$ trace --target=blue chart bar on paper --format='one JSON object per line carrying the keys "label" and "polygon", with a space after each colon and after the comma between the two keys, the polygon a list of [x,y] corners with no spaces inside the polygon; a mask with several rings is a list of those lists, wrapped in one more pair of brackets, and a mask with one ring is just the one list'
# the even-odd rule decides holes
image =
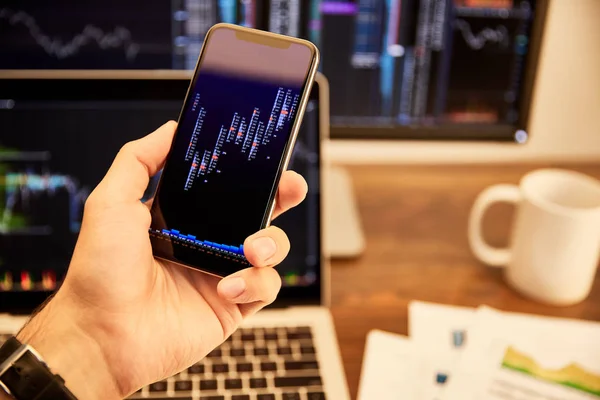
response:
{"label": "blue chart bar on paper", "polygon": [[168,230],[167,228],[160,231],[153,231],[156,233],[177,240],[182,241],[188,244],[204,248],[209,250],[216,251],[238,258],[244,258],[244,252],[243,245],[237,246],[232,246],[206,241],[198,240],[195,235],[183,234],[179,231],[174,229]]}

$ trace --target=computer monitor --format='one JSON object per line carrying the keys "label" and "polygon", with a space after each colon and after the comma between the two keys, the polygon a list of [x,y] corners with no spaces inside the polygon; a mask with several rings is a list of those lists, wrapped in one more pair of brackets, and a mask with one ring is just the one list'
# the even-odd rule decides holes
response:
{"label": "computer monitor", "polygon": [[[170,119],[177,119],[189,84],[190,74],[184,70],[160,74],[137,72],[134,79],[124,71],[93,71],[76,74],[65,70],[34,78],[0,79],[0,218],[0,312],[30,312],[55,290],[66,272],[81,224],[84,201],[104,175],[121,146],[128,141],[142,137]],[[289,167],[304,176],[311,189],[303,204],[274,220],[274,224],[285,230],[293,244],[287,259],[278,267],[284,284],[276,305],[321,302],[321,270],[322,266],[320,169],[321,165],[320,78],[313,88]],[[156,178],[149,186],[146,197],[150,196],[155,187]]]}
{"label": "computer monitor", "polygon": [[309,39],[320,48],[322,55],[321,70],[330,81],[331,93],[332,138],[486,139],[522,142],[527,140],[528,107],[547,0],[169,0],[91,0],[83,2],[75,0],[6,0],[0,7],[0,69],[189,69],[194,68],[205,32],[216,22],[229,22]]}

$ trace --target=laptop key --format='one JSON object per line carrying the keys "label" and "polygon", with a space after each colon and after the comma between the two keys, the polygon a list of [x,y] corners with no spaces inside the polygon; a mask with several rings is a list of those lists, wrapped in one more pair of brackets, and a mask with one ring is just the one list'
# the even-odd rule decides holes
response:
{"label": "laptop key", "polygon": [[225,382],[225,388],[228,389],[242,389],[242,379],[232,378],[230,379],[226,379]]}
{"label": "laptop key", "polygon": [[316,361],[285,361],[285,369],[288,370],[315,370],[319,368],[318,362]]}
{"label": "laptop key", "polygon": [[278,336],[276,332],[265,332],[264,336],[264,340],[267,341],[276,341],[278,340]]}
{"label": "laptop key", "polygon": [[258,394],[257,396],[257,400],[275,400],[275,395],[273,394]]}
{"label": "laptop key", "polygon": [[304,333],[290,332],[292,333],[288,333],[287,336],[288,340],[298,340],[311,339],[312,337],[313,336],[309,333]]}
{"label": "laptop key", "polygon": [[218,386],[217,380],[213,380],[201,380],[200,383],[200,390],[217,390]]}
{"label": "laptop key", "polygon": [[277,354],[280,355],[291,355],[292,353],[291,348],[289,347],[278,347],[277,350]]}
{"label": "laptop key", "polygon": [[274,362],[262,362],[261,365],[261,371],[265,372],[268,371],[276,371],[277,369],[277,364]]}
{"label": "laptop key", "polygon": [[213,395],[209,396],[202,396],[201,395],[200,400],[225,400],[225,398],[224,396],[216,395]]}
{"label": "laptop key", "polygon": [[322,386],[321,376],[299,376],[297,377],[275,377],[274,381],[275,387],[294,387],[317,386]]}
{"label": "laptop key", "polygon": [[215,373],[228,373],[229,371],[229,365],[227,364],[221,363],[219,364],[213,364],[212,367],[212,372]]}
{"label": "laptop key", "polygon": [[230,356],[233,357],[243,357],[247,354],[246,353],[244,348],[232,348],[230,351]]}
{"label": "laptop key", "polygon": [[297,327],[299,328],[293,328],[289,330],[288,329],[287,336],[288,340],[313,339],[312,338],[312,334],[310,328],[305,329],[301,327]]}
{"label": "laptop key", "polygon": [[282,393],[282,400],[300,400],[300,394],[297,392],[289,392],[285,393]]}
{"label": "laptop key", "polygon": [[311,346],[301,346],[300,350],[301,354],[315,354],[315,348]]}
{"label": "laptop key", "polygon": [[191,391],[192,389],[192,381],[190,380],[181,380],[175,382],[174,390],[177,391]]}
{"label": "laptop key", "polygon": [[239,363],[236,368],[237,372],[252,372],[253,370],[253,365],[254,364],[250,363],[245,362],[247,363]]}
{"label": "laptop key", "polygon": [[267,387],[267,383],[265,378],[250,378],[250,387],[253,388],[265,388]]}
{"label": "laptop key", "polygon": [[325,393],[321,392],[309,392],[307,395],[308,400],[326,400]]}
{"label": "laptop key", "polygon": [[191,374],[204,374],[205,370],[205,368],[204,364],[195,364],[188,368],[188,373]]}
{"label": "laptop key", "polygon": [[209,358],[221,358],[222,356],[222,350],[218,348],[213,350],[206,356]]}
{"label": "laptop key", "polygon": [[149,388],[150,392],[166,392],[167,390],[167,382],[165,381],[161,381],[151,384]]}
{"label": "laptop key", "polygon": [[255,356],[265,356],[269,355],[269,349],[265,347],[257,347],[259,348],[255,348],[253,352]]}
{"label": "laptop key", "polygon": [[231,400],[250,400],[250,396],[248,395],[233,395],[231,398]]}
{"label": "laptop key", "polygon": [[186,397],[177,396],[173,397],[154,397],[153,395],[152,399],[155,400],[192,400],[194,399],[190,396]]}
{"label": "laptop key", "polygon": [[242,332],[241,339],[243,341],[254,341],[255,339],[255,335],[253,332],[249,331],[250,332]]}

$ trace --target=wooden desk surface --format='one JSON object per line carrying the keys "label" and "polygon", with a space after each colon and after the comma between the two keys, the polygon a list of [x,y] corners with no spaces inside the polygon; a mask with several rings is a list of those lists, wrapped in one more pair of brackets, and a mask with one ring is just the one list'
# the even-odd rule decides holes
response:
{"label": "wooden desk surface", "polygon": [[[352,177],[367,241],[366,251],[360,258],[353,260],[334,260],[332,264],[332,310],[348,382],[352,398],[356,398],[366,333],[375,328],[402,334],[408,334],[408,302],[418,300],[474,307],[484,304],[503,310],[600,321],[600,273],[596,278],[592,293],[585,302],[571,307],[559,308],[541,305],[520,296],[505,284],[500,270],[483,266],[471,255],[466,237],[468,214],[477,194],[486,187],[498,183],[515,183],[528,171],[548,165],[529,165],[525,166],[379,166],[373,167],[357,166],[347,167]],[[484,233],[490,244],[501,246],[507,244],[512,209],[506,205],[492,206],[484,222]],[[600,165],[594,166],[559,166],[577,170],[600,178]]]}

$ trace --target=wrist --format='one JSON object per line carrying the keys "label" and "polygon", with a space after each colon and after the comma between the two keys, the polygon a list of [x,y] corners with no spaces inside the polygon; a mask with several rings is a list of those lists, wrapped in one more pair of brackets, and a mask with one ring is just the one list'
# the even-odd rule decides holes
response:
{"label": "wrist", "polygon": [[121,398],[118,386],[104,357],[101,345],[78,324],[74,314],[67,303],[55,297],[38,313],[30,320],[17,336],[19,340],[32,346],[42,357],[52,372],[61,376],[65,381],[66,387],[80,400]]}

